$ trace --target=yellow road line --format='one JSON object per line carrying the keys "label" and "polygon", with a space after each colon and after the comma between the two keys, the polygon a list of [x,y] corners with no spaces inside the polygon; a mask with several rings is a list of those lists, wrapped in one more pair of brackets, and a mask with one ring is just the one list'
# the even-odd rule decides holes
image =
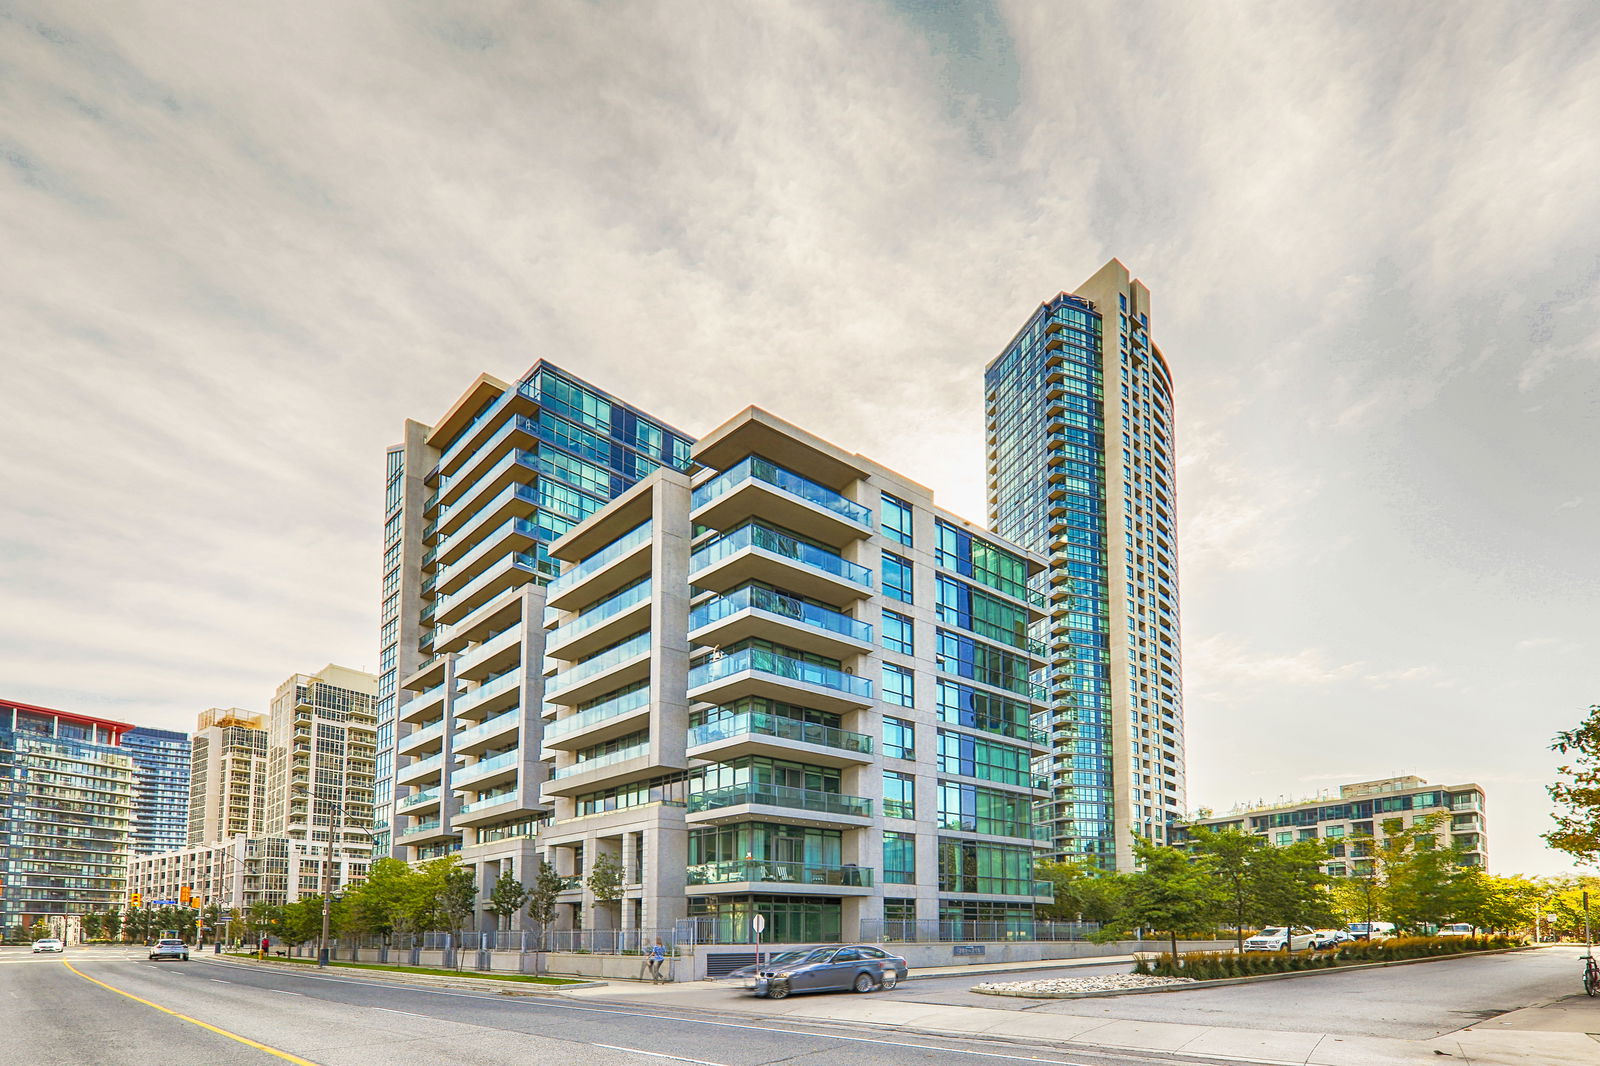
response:
{"label": "yellow road line", "polygon": [[61,964],[80,977],[113,992],[172,1016],[299,1066],[319,1066],[310,1061],[271,1047],[175,1011],[115,987],[81,972],[64,959]]}

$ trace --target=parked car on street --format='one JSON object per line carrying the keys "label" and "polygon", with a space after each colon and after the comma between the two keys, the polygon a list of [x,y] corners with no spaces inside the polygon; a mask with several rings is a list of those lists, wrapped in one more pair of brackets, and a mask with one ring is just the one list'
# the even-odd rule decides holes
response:
{"label": "parked car on street", "polygon": [[908,974],[907,960],[870,945],[827,945],[790,951],[775,956],[756,965],[736,969],[727,975],[727,979],[741,982],[743,987],[759,996],[780,999],[794,992],[844,990],[849,989],[862,993],[881,988],[892,988]]}
{"label": "parked car on street", "polygon": [[58,938],[43,938],[33,943],[32,948],[33,953],[50,952],[54,952],[59,953],[64,951],[64,942]]}
{"label": "parked car on street", "polygon": [[1358,922],[1349,924],[1346,928],[1355,940],[1362,941],[1387,939],[1396,936],[1396,928],[1394,924],[1386,922]]}
{"label": "parked car on street", "polygon": [[1451,923],[1440,927],[1436,935],[1440,937],[1472,937],[1477,935],[1477,929],[1469,923]]}
{"label": "parked car on street", "polygon": [[1353,942],[1354,938],[1351,934],[1343,930],[1329,929],[1320,929],[1314,931],[1311,947],[1315,949],[1324,949],[1333,948],[1343,943]]}
{"label": "parked car on street", "polygon": [[181,940],[164,938],[157,941],[149,950],[149,960],[174,959],[189,960],[189,950],[186,944]]}
{"label": "parked car on street", "polygon": [[1243,952],[1288,951],[1301,951],[1309,949],[1315,934],[1310,928],[1302,927],[1275,927],[1269,926],[1245,941],[1243,945]]}

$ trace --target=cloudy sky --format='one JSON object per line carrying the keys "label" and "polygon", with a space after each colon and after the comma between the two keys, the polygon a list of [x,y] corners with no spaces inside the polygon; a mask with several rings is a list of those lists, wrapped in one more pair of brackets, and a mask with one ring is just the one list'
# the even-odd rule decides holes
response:
{"label": "cloudy sky", "polygon": [[0,7],[0,695],[183,730],[208,706],[264,708],[282,677],[332,661],[374,668],[383,452],[407,417],[434,420],[479,371],[508,377],[546,356],[696,434],[753,402],[934,486],[950,508],[982,519],[981,370],[1036,304],[1118,256],[1154,290],[1153,329],[1177,376],[1190,803],[1223,808],[1401,772],[1489,789],[1491,865],[1500,872],[1560,872],[1569,864],[1541,847],[1552,735],[1600,699],[1600,120],[1600,10],[1591,5],[1450,4],[764,3],[114,5],[20,0]]}

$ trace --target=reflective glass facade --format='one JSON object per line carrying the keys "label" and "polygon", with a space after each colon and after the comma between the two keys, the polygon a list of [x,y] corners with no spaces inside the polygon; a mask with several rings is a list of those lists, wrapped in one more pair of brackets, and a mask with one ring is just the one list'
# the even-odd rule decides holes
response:
{"label": "reflective glass facade", "polygon": [[140,727],[123,734],[122,746],[134,762],[134,805],[131,846],[133,854],[153,854],[183,848],[187,841],[191,744],[189,735],[182,732]]}
{"label": "reflective glass facade", "polygon": [[1134,833],[1162,841],[1183,807],[1184,791],[1171,379],[1164,360],[1149,338],[1148,291],[1114,261],[1083,286],[1043,304],[985,372],[990,522],[998,533],[1049,558],[1050,567],[1039,587],[1049,599],[1050,620],[1034,634],[1048,639],[1050,666],[1043,676],[1049,691],[1052,754],[1035,766],[1052,777],[1053,797],[1042,817],[1054,829],[1056,854],[1112,868],[1129,867]]}

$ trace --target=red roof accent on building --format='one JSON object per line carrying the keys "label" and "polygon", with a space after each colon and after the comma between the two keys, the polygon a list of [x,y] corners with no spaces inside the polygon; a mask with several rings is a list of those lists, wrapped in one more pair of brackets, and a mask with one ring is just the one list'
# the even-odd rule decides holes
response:
{"label": "red roof accent on building", "polygon": [[121,735],[135,728],[133,724],[64,711],[58,709],[23,703],[7,699],[0,699],[0,706],[6,706],[20,710],[49,715],[77,723],[101,726],[111,731],[115,739],[120,739]]}

